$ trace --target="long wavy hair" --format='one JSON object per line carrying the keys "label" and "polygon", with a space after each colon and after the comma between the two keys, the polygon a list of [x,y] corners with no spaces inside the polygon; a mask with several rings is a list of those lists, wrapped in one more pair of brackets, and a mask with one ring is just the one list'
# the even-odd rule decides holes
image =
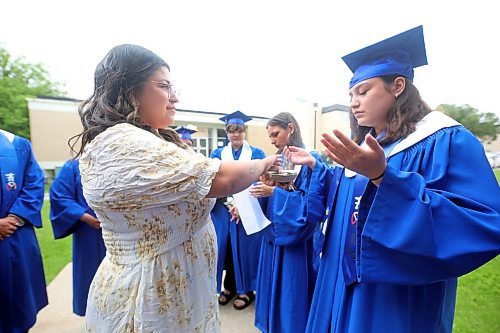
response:
{"label": "long wavy hair", "polygon": [[[409,79],[405,78],[405,88],[401,95],[397,97],[395,102],[387,117],[384,137],[380,141],[381,144],[388,144],[404,138],[415,131],[416,125],[426,115],[432,111],[426,102],[422,99],[418,90],[413,83]],[[372,130],[372,127],[359,126],[357,121],[350,111],[350,123],[354,141],[359,144],[364,140],[366,134]],[[386,90],[390,92],[391,87],[398,75],[391,75],[380,77],[383,80]]]}
{"label": "long wavy hair", "polygon": [[[294,128],[294,132],[290,135],[288,145],[291,146],[304,147],[303,141],[301,135],[300,128],[298,123],[291,113],[285,112],[281,112],[273,117],[267,122],[266,129],[270,126],[277,126],[284,129],[288,129],[288,125],[291,124]],[[282,149],[278,149],[278,153],[281,153]]]}
{"label": "long wavy hair", "polygon": [[[79,106],[79,113],[83,127],[83,132],[69,139],[68,144],[77,157],[81,155],[86,145],[90,142],[99,134],[103,132],[108,128],[121,123],[128,123],[148,131],[185,149],[186,145],[182,143],[177,133],[169,128],[156,130],[140,121],[138,112],[139,106],[136,96],[143,88],[149,77],[162,67],[170,68],[166,62],[150,50],[137,45],[124,44],[112,48],[109,52],[96,67],[94,82],[94,93]],[[80,138],[82,143],[79,148],[74,149]]]}

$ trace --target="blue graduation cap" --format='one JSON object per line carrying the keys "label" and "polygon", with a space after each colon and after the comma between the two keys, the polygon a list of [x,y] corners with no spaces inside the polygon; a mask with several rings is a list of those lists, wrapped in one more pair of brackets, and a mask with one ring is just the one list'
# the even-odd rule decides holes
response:
{"label": "blue graduation cap", "polygon": [[179,135],[181,139],[188,140],[192,140],[191,134],[198,132],[196,126],[192,125],[187,125],[185,126],[178,126],[175,130]]}
{"label": "blue graduation cap", "polygon": [[253,118],[248,116],[243,113],[239,111],[236,111],[232,113],[227,115],[220,118],[218,118],[226,124],[226,125],[233,124],[243,125],[248,121],[252,120]]}
{"label": "blue graduation cap", "polygon": [[350,82],[349,89],[360,82],[370,78],[388,75],[400,75],[413,81],[414,73],[413,68],[428,64],[427,60],[423,32],[423,26],[419,26],[344,56],[342,59],[354,74]]}

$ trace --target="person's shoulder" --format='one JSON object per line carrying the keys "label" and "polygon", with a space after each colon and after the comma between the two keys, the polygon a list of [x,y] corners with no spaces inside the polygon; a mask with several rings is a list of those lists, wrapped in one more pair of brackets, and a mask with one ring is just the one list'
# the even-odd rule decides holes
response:
{"label": "person's shoulder", "polygon": [[263,150],[259,148],[254,146],[250,146],[251,150],[255,153],[254,154],[264,155],[265,157],[265,154]]}
{"label": "person's shoulder", "polygon": [[22,137],[23,136],[14,135],[12,142],[14,146],[15,147],[23,150],[30,151],[32,150],[32,146],[30,141],[26,138]]}
{"label": "person's shoulder", "polygon": [[116,138],[117,137],[128,137],[132,136],[137,137],[143,140],[152,137],[150,136],[157,137],[152,133],[150,132],[131,124],[127,123],[120,123],[108,128],[103,132],[96,137]]}
{"label": "person's shoulder", "polygon": [[214,150],[210,155],[211,158],[219,158],[220,160],[222,150],[224,149],[222,148],[218,148]]}
{"label": "person's shoulder", "polygon": [[0,129],[0,135],[6,136],[5,137],[8,141],[13,142],[15,138],[16,137],[17,137],[16,135],[12,133],[2,129]]}
{"label": "person's shoulder", "polygon": [[79,165],[78,159],[70,159],[66,161],[62,167],[63,168],[74,168],[78,169],[78,163]]}
{"label": "person's shoulder", "polygon": [[111,147],[115,148],[124,146],[131,150],[138,148],[144,149],[145,148],[151,147],[154,142],[160,142],[164,141],[159,137],[148,131],[128,123],[120,123],[106,129],[106,130],[99,134],[85,147],[85,151],[98,150],[106,149],[106,147]]}

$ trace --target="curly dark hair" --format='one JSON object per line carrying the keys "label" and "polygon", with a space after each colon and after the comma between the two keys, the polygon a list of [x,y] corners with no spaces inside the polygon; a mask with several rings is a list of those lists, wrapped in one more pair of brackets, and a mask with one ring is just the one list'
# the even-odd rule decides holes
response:
{"label": "curly dark hair", "polygon": [[[386,122],[386,134],[380,141],[381,144],[391,143],[404,138],[415,131],[416,125],[419,121],[432,111],[426,102],[422,99],[418,90],[410,79],[405,78],[405,88],[401,95],[398,96],[391,110],[389,111]],[[359,144],[364,140],[366,134],[371,131],[372,127],[359,126],[356,119],[350,111],[350,123],[354,141]],[[386,90],[390,91],[391,86],[399,75],[390,75],[380,77],[384,82]]]}
{"label": "curly dark hair", "polygon": [[[94,86],[94,93],[79,106],[79,113],[84,130],[81,133],[71,138],[68,142],[72,151],[76,153],[76,157],[81,155],[85,146],[106,129],[120,123],[128,123],[148,131],[183,148],[186,148],[175,131],[169,128],[161,129],[157,131],[140,121],[138,114],[139,106],[135,95],[143,89],[145,83],[152,74],[162,67],[170,68],[166,62],[153,52],[141,46],[128,44],[124,44],[113,47],[97,66],[95,71]],[[77,151],[75,148],[80,138],[81,144]]]}

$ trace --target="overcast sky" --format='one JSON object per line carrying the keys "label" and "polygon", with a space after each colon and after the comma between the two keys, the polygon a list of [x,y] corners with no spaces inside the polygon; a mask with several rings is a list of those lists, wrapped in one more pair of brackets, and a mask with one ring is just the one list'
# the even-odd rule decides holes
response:
{"label": "overcast sky", "polygon": [[429,65],[416,69],[414,82],[427,102],[433,107],[443,103],[460,105],[468,104],[484,112],[500,113],[498,104],[500,67],[499,62],[500,19],[492,1],[485,0],[465,1],[440,1],[436,0],[400,1],[271,1],[190,1],[186,0],[170,1],[94,1],[42,1],[2,0],[0,4],[0,45],[16,56],[25,56],[29,62],[41,62],[47,66],[53,79],[65,82],[68,97],[83,99],[91,94],[93,87],[93,73],[96,65],[112,46],[124,43],[140,44],[157,53],[169,63],[175,83],[182,92],[179,108],[229,113],[237,109],[252,115],[272,116],[298,101],[318,102],[321,107],[333,104],[348,104],[348,83],[352,75],[340,57],[355,50],[419,25],[423,24]]}

